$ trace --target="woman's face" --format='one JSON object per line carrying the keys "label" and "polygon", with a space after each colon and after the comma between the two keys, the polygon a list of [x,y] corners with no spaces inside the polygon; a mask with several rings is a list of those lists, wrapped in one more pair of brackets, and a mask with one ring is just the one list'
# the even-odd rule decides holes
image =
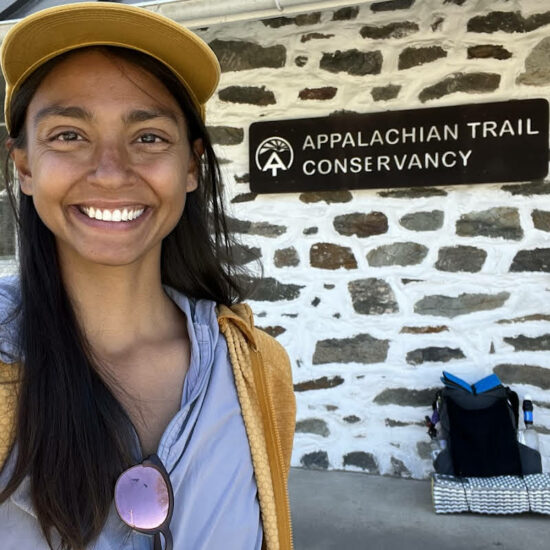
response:
{"label": "woman's face", "polygon": [[31,196],[39,216],[55,236],[61,263],[79,261],[115,266],[126,265],[148,259],[159,262],[161,241],[175,226],[183,212],[186,194],[197,187],[197,166],[188,139],[184,115],[176,100],[158,79],[139,67],[117,58],[112,58],[99,50],[88,50],[74,53],[51,70],[40,84],[28,107],[25,124],[27,140],[25,149],[14,149],[13,156],[19,175],[22,192]]}

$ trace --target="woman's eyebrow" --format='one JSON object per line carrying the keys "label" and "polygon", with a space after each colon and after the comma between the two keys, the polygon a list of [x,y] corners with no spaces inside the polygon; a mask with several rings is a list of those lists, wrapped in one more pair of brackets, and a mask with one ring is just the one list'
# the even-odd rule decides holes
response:
{"label": "woman's eyebrow", "polygon": [[[75,118],[90,121],[94,118],[93,114],[86,109],[78,106],[49,105],[38,111],[34,118],[35,127],[42,120],[49,116],[61,116],[71,118]],[[154,109],[142,109],[134,110],[124,116],[123,121],[128,124],[148,121],[157,118],[167,118],[177,124],[179,122],[178,117],[171,109],[156,108]]]}
{"label": "woman's eyebrow", "polygon": [[169,109],[160,108],[150,109],[142,109],[134,110],[127,114],[124,118],[124,122],[128,124],[134,123],[145,122],[153,119],[160,118],[167,118],[177,124],[179,123],[178,116],[173,111]]}
{"label": "woman's eyebrow", "polygon": [[93,116],[90,111],[81,107],[75,106],[50,105],[42,109],[35,115],[34,120],[35,127],[43,119],[49,116],[60,116],[72,118],[82,119],[87,121],[91,120]]}

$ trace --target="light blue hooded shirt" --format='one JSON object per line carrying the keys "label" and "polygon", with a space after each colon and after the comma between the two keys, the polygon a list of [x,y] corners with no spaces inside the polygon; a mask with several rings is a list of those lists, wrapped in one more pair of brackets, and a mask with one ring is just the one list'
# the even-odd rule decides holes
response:
{"label": "light blue hooded shirt", "polygon": [[[174,492],[174,511],[170,526],[174,541],[174,550],[260,550],[263,537],[257,491],[249,446],[242,417],[225,339],[220,333],[214,303],[206,300],[191,300],[167,286],[165,292],[186,315],[191,347],[190,365],[184,384],[180,408],[163,433],[157,453],[169,473]],[[0,506],[0,546],[2,550],[47,550],[48,546],[42,535],[30,498],[30,483],[27,477],[7,501]],[[133,531],[121,521],[112,505],[105,526],[98,539],[88,546],[88,550],[152,550],[152,537]],[[11,363],[17,356],[17,323],[0,324],[0,360]],[[19,287],[17,278],[0,278],[0,323],[5,320],[14,303],[19,301]],[[0,475],[0,487],[4,487],[13,467],[15,448]]]}

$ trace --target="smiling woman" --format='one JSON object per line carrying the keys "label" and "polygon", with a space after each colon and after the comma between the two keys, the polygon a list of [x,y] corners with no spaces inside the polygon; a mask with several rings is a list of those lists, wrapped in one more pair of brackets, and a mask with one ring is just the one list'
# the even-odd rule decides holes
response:
{"label": "smiling woman", "polygon": [[82,3],[41,11],[15,24],[2,45],[2,67],[6,80],[6,120],[9,132],[8,149],[18,174],[18,187],[8,186],[18,210],[20,276],[0,281],[0,524],[3,550],[24,548],[129,549],[163,548],[284,550],[292,547],[287,488],[295,409],[288,357],[276,342],[253,326],[252,314],[245,304],[232,305],[243,298],[234,264],[221,201],[219,168],[204,124],[205,104],[217,85],[220,70],[212,51],[192,33],[167,19],[138,8],[105,3]]}

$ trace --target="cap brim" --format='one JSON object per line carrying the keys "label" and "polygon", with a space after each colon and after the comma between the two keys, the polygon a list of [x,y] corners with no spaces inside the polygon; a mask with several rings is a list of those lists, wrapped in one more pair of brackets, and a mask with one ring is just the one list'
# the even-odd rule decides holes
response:
{"label": "cap brim", "polygon": [[60,54],[79,48],[102,45],[124,47],[142,52],[156,59],[168,67],[185,86],[197,108],[204,118],[204,105],[214,92],[219,81],[220,69],[217,58],[207,44],[192,32],[167,18],[138,7],[99,2],[95,3],[86,2],[55,7],[40,11],[25,18],[12,27],[3,40],[0,57],[6,82],[5,119],[9,126],[9,106],[13,95],[24,81],[41,65]]}

